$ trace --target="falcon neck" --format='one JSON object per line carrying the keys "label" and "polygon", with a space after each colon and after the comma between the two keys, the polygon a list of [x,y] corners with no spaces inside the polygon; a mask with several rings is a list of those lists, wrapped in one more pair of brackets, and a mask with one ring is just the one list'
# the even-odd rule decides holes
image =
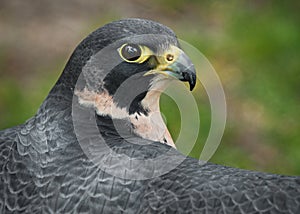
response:
{"label": "falcon neck", "polygon": [[150,90],[141,102],[141,106],[145,109],[147,109],[147,114],[140,114],[136,113],[130,117],[130,121],[134,128],[134,132],[145,139],[149,139],[161,142],[169,145],[176,148],[172,138],[164,122],[160,112],[159,100],[161,93],[160,91]]}

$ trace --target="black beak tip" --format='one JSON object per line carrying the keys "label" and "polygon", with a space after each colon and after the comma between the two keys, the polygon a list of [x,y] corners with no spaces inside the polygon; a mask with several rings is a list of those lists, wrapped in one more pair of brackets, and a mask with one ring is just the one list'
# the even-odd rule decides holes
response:
{"label": "black beak tip", "polygon": [[189,81],[190,89],[191,92],[194,88],[196,84],[196,77],[195,73],[192,73],[192,74]]}
{"label": "black beak tip", "polygon": [[184,72],[183,73],[183,81],[185,81],[189,82],[190,90],[191,91],[193,90],[196,84],[196,73],[194,68],[192,69],[190,69]]}

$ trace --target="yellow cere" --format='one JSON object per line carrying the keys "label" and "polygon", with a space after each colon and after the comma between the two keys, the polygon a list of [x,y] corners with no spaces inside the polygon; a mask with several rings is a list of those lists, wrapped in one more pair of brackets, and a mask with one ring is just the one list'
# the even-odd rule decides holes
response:
{"label": "yellow cere", "polygon": [[167,69],[168,66],[176,61],[180,54],[181,54],[182,50],[180,48],[171,45],[168,50],[165,51],[161,56],[157,56],[157,61],[158,59],[159,64],[156,69],[159,70],[163,70]]}

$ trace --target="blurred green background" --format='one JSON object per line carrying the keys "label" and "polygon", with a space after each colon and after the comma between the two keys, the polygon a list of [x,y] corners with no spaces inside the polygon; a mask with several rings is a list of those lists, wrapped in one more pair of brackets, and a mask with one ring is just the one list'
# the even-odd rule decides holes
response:
{"label": "blurred green background", "polygon": [[[22,123],[33,115],[57,79],[70,55],[78,43],[90,32],[108,22],[125,17],[138,17],[156,20],[172,28],[180,38],[198,48],[209,60],[216,70],[223,84],[225,90],[228,109],[227,127],[222,141],[211,162],[249,169],[294,175],[300,175],[300,23],[300,1],[232,1],[156,0],[150,1],[134,0],[128,1],[114,0],[106,1],[96,0],[84,1],[78,0],[68,1],[48,0],[40,1],[28,0],[24,1],[10,0],[1,0],[0,6],[0,130]],[[206,93],[201,87],[194,93],[197,97],[201,120],[201,127],[198,141],[190,155],[197,158],[206,139],[210,124],[210,109]],[[169,127],[175,139],[180,128],[179,113],[174,102],[166,97],[162,97],[162,109],[167,119]]]}

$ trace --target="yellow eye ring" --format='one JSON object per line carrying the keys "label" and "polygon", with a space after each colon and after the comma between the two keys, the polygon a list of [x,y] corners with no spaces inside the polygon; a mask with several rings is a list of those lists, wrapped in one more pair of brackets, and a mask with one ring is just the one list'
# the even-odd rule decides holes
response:
{"label": "yellow eye ring", "polygon": [[121,47],[120,52],[121,56],[127,61],[130,62],[134,62],[138,60],[141,56],[142,54],[142,50],[139,45],[133,44],[126,44]]}
{"label": "yellow eye ring", "polygon": [[142,63],[148,59],[153,53],[151,52],[149,48],[135,44],[130,43],[126,44],[128,43],[124,44],[118,49],[119,53],[119,54],[124,61],[131,63]]}

